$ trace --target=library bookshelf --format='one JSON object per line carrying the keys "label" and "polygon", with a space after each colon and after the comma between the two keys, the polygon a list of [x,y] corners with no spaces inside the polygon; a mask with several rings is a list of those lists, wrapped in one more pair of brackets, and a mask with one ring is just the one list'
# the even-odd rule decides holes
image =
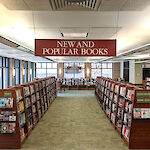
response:
{"label": "library bookshelf", "polygon": [[55,77],[51,77],[47,78],[39,79],[33,82],[6,89],[4,89],[0,90],[0,149],[20,149],[24,141],[29,135],[48,109],[50,105],[55,99],[57,95],[56,88],[56,82]]}
{"label": "library bookshelf", "polygon": [[106,78],[102,77],[97,77],[96,83],[95,94],[97,98],[98,102],[106,115],[110,120],[110,121],[114,126],[114,127],[118,132],[123,140],[128,144],[129,149],[150,149],[150,90],[139,88],[131,84],[125,84],[120,82],[114,81],[111,79]]}

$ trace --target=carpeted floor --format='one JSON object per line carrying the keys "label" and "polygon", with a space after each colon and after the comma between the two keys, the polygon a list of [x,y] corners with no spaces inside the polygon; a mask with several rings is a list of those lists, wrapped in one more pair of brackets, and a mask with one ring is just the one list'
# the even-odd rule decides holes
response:
{"label": "carpeted floor", "polygon": [[32,132],[23,145],[22,149],[31,149],[64,150],[126,150],[128,149],[127,145],[126,145],[105,115],[98,104],[94,95],[94,91],[68,91],[59,93],[58,97]]}

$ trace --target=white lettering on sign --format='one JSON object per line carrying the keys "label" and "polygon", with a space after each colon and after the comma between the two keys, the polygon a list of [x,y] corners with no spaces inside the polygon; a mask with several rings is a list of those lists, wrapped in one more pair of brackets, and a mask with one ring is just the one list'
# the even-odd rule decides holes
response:
{"label": "white lettering on sign", "polygon": [[82,48],[80,47],[84,48],[83,47],[91,48],[95,46],[95,43],[92,41],[77,41],[79,42],[75,41],[57,41],[57,47],[67,47],[65,48],[69,47],[73,47]]}
{"label": "white lettering on sign", "polygon": [[108,55],[108,49],[106,48],[92,48],[94,49],[90,48],[80,48],[82,49],[74,48],[69,48],[69,50],[68,50],[65,48],[43,48],[43,55],[47,55],[45,54],[52,55],[71,55],[76,56],[80,55],[80,54],[84,56],[85,55],[96,55],[94,56],[101,55]]}
{"label": "white lettering on sign", "polygon": [[93,49],[81,49],[81,55],[107,55],[108,53],[108,49],[106,48],[107,49],[101,48],[102,49],[98,48],[99,49],[95,48]]}

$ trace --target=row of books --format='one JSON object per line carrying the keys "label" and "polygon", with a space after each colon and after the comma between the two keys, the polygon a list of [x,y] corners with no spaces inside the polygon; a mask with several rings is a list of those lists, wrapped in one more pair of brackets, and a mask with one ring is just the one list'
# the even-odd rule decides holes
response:
{"label": "row of books", "polygon": [[0,108],[13,108],[13,98],[0,98]]}
{"label": "row of books", "polygon": [[35,91],[34,90],[34,85],[30,85],[30,91],[32,95]]}
{"label": "row of books", "polygon": [[26,108],[30,107],[31,105],[30,97],[26,97],[25,100],[26,104]]}
{"label": "row of books", "polygon": [[24,111],[24,102],[22,101],[21,100],[18,104],[18,112],[20,112]]}
{"label": "row of books", "polygon": [[1,111],[0,114],[0,121],[16,121],[16,111]]}
{"label": "row of books", "polygon": [[130,139],[129,138],[130,129],[125,125],[124,124],[122,130],[122,134],[125,138],[126,136],[126,139]]}
{"label": "row of books", "polygon": [[2,134],[11,133],[15,133],[16,131],[16,123],[0,123],[0,133]]}
{"label": "row of books", "polygon": [[26,122],[25,117],[25,113],[23,113],[19,115],[19,122],[20,126],[24,125]]}
{"label": "row of books", "polygon": [[27,86],[28,87],[23,87],[24,95],[25,97],[30,95],[29,87]]}
{"label": "row of books", "polygon": [[22,95],[21,89],[17,89],[19,90],[16,90],[16,98],[18,101],[22,99],[23,98]]}

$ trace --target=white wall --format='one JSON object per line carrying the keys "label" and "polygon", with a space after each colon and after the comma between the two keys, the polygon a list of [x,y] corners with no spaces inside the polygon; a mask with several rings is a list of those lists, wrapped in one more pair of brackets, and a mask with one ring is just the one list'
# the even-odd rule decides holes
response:
{"label": "white wall", "polygon": [[135,60],[129,60],[129,82],[133,83],[134,85],[135,81]]}
{"label": "white wall", "polygon": [[120,64],[120,78],[123,78],[123,61],[121,61]]}

